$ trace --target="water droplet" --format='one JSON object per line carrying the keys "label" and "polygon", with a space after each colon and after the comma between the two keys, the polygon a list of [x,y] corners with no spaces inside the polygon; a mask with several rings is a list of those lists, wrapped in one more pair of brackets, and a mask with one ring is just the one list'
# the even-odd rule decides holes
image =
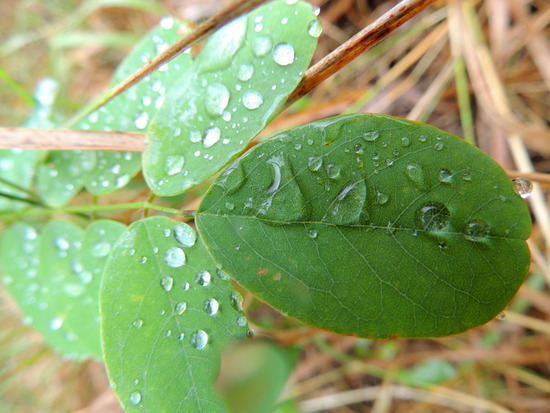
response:
{"label": "water droplet", "polygon": [[225,194],[230,195],[235,193],[239,189],[240,189],[245,182],[245,176],[239,160],[228,167],[221,175],[216,184],[221,186],[224,190]]}
{"label": "water droplet", "polygon": [[452,183],[453,179],[453,175],[454,176],[452,172],[446,169],[442,169],[439,171],[438,178],[438,179],[440,182],[449,184]]}
{"label": "water droplet", "polygon": [[451,217],[448,209],[443,203],[432,201],[424,204],[416,210],[415,217],[416,225],[424,231],[433,232],[441,231],[448,227]]}
{"label": "water droplet", "polygon": [[196,282],[200,285],[204,287],[208,286],[211,280],[211,275],[208,271],[204,270],[202,270],[197,273]]}
{"label": "water droplet", "polygon": [[136,128],[141,129],[145,129],[147,126],[149,119],[149,115],[147,112],[143,112],[136,118],[135,123]]}
{"label": "water droplet", "polygon": [[167,338],[171,336],[172,331],[170,329],[166,331],[165,336]]}
{"label": "water droplet", "polygon": [[280,43],[275,46],[273,51],[273,55],[274,61],[278,64],[282,66],[286,66],[292,64],[294,60],[295,54],[294,49],[292,45],[288,43]]}
{"label": "water droplet", "polygon": [[308,34],[314,38],[318,38],[322,32],[322,27],[321,23],[317,20],[314,20],[309,23],[308,28]]}
{"label": "water droplet", "polygon": [[231,211],[234,210],[235,206],[233,203],[229,202],[225,202],[225,207],[229,210]]}
{"label": "water droplet", "polygon": [[146,256],[142,256],[139,260],[140,265],[141,264],[145,264],[147,262],[147,258]]}
{"label": "water droplet", "polygon": [[190,286],[189,282],[186,282],[181,285],[181,286],[184,291],[185,291],[189,290]]}
{"label": "water droplet", "polygon": [[243,327],[246,325],[246,318],[243,316],[241,316],[237,318],[237,322],[238,326]]}
{"label": "water droplet", "polygon": [[402,137],[401,140],[401,146],[406,147],[408,147],[410,144],[410,139],[407,137]]}
{"label": "water droplet", "polygon": [[220,83],[215,84],[207,85],[206,92],[206,96],[204,100],[205,104],[205,108],[208,114],[212,116],[220,116],[223,112],[227,106],[230,98],[230,93],[227,87]]}
{"label": "water droplet", "polygon": [[354,183],[350,182],[346,184],[336,198],[328,208],[326,213],[322,220],[323,222],[327,222],[338,225],[345,225],[357,223],[361,215],[367,192],[365,181],[360,181]]}
{"label": "water droplet", "polygon": [[525,178],[521,177],[519,177],[512,180],[515,186],[516,190],[521,197],[522,198],[527,198],[531,196],[534,188],[533,183],[529,180]]}
{"label": "water droplet", "polygon": [[463,237],[468,240],[476,242],[479,241],[483,241],[487,239],[489,235],[490,229],[489,225],[483,221],[479,221],[475,220],[467,224],[464,230]]}
{"label": "water droplet", "polygon": [[377,193],[377,201],[376,199],[377,204],[382,205],[386,204],[389,200],[389,196],[386,194],[379,191]]}
{"label": "water droplet", "polygon": [[133,391],[130,395],[128,400],[129,400],[130,403],[135,406],[139,404],[141,400],[141,393],[138,391]]}
{"label": "water droplet", "polygon": [[166,252],[164,256],[165,261],[168,266],[175,268],[183,266],[186,262],[186,256],[182,249],[177,247],[170,247]]}
{"label": "water droplet", "polygon": [[392,166],[394,164],[394,160],[391,158],[387,158],[386,161],[385,160],[387,166]]}
{"label": "water droplet", "polygon": [[262,105],[263,103],[263,99],[262,95],[258,92],[254,90],[248,90],[243,96],[243,105],[248,109],[252,110],[256,109]]}
{"label": "water droplet", "polygon": [[168,276],[164,276],[161,280],[161,285],[163,289],[167,292],[168,292],[172,289],[173,283],[173,278]]}
{"label": "water droplet", "polygon": [[377,131],[369,131],[371,132],[367,132],[363,133],[363,139],[366,141],[371,142],[376,141],[379,137],[379,132]]}
{"label": "water droplet", "polygon": [[196,143],[201,141],[202,139],[201,133],[197,130],[194,130],[190,132],[190,138],[189,138],[192,143]]}
{"label": "water droplet", "polygon": [[195,243],[197,238],[197,234],[193,228],[186,224],[178,224],[174,229],[174,234],[176,239],[179,243],[185,247],[192,247]]}
{"label": "water droplet", "polygon": [[253,39],[252,46],[253,52],[256,57],[262,57],[268,54],[270,51],[272,47],[272,41],[269,37],[265,36],[260,36]]}
{"label": "water droplet", "polygon": [[472,177],[470,173],[469,172],[465,172],[464,174],[463,172],[462,179],[465,181],[471,181],[472,179]]}
{"label": "water droplet", "polygon": [[251,66],[253,65],[246,63],[242,63],[239,67],[237,74],[237,78],[241,81],[245,82],[251,79],[254,73],[254,66]]}
{"label": "water droplet", "polygon": [[200,73],[216,71],[228,67],[231,63],[235,55],[244,43],[246,35],[246,17],[243,18],[238,18],[227,24],[212,35],[208,41],[208,45],[211,51],[208,59],[202,59],[200,62]]}
{"label": "water droplet", "polygon": [[68,241],[66,239],[62,238],[58,238],[54,239],[54,246],[60,250],[65,251],[69,249],[70,245]]}
{"label": "water droplet", "polygon": [[218,142],[221,136],[221,132],[219,128],[217,127],[212,127],[207,129],[206,130],[203,139],[203,145],[205,148],[209,148]]}
{"label": "water droplet", "polygon": [[408,179],[416,185],[420,187],[424,186],[424,174],[422,166],[415,164],[410,164],[406,166],[406,174]]}
{"label": "water droplet", "polygon": [[225,281],[229,279],[229,276],[223,271],[219,268],[217,268],[216,272],[218,276],[220,279]]}
{"label": "water droplet", "polygon": [[339,165],[333,164],[328,164],[326,167],[327,174],[330,179],[337,179],[339,178],[341,173],[341,169]]}
{"label": "water droplet", "polygon": [[308,169],[313,172],[315,172],[319,170],[322,166],[323,162],[322,157],[318,156],[313,156],[308,158]]}
{"label": "water droplet", "polygon": [[178,336],[178,341],[181,341],[179,342],[183,341],[183,340],[185,336],[185,334],[184,333],[180,333]]}
{"label": "water droplet", "polygon": [[208,336],[206,332],[202,330],[198,330],[193,333],[191,340],[191,344],[195,349],[200,350],[204,348],[207,345],[208,341]]}
{"label": "water droplet", "polygon": [[354,148],[355,153],[360,154],[362,154],[364,151],[364,149],[362,145],[360,144],[356,144]]}
{"label": "water droplet", "polygon": [[58,317],[51,320],[50,325],[50,329],[55,331],[60,329],[62,327],[63,323],[63,319]]}
{"label": "water droplet", "polygon": [[427,138],[425,135],[420,135],[418,139],[419,141],[423,143],[424,142],[426,142]]}
{"label": "water droplet", "polygon": [[204,307],[204,309],[207,314],[211,316],[215,315],[218,311],[219,309],[219,305],[218,301],[213,298],[211,298],[206,300]]}
{"label": "water droplet", "polygon": [[314,239],[317,238],[318,235],[318,231],[314,229],[312,229],[308,231],[310,238]]}
{"label": "water droplet", "polygon": [[162,28],[166,30],[170,30],[172,28],[174,21],[173,17],[171,16],[164,16],[160,21],[160,23],[159,23]]}
{"label": "water droplet", "polygon": [[183,168],[185,161],[184,157],[181,155],[170,155],[165,158],[165,162],[164,169],[166,173],[170,176],[172,176],[181,172]]}
{"label": "water droplet", "polygon": [[96,257],[97,258],[103,257],[108,255],[111,249],[111,245],[108,241],[104,240],[100,240],[93,246],[90,252],[92,256]]}
{"label": "water droplet", "polygon": [[438,151],[441,151],[444,147],[445,146],[443,142],[436,142],[435,146],[434,144],[434,149]]}
{"label": "water droplet", "polygon": [[143,326],[143,321],[140,319],[136,319],[132,322],[132,326],[137,329],[141,328],[142,324]]}

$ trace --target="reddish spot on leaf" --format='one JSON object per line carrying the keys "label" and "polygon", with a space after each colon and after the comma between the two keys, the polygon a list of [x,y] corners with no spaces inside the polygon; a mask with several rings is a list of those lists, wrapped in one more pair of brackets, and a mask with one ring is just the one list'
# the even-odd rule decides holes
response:
{"label": "reddish spot on leaf", "polygon": [[268,273],[268,269],[264,268],[262,268],[257,271],[258,276],[259,275],[266,275]]}

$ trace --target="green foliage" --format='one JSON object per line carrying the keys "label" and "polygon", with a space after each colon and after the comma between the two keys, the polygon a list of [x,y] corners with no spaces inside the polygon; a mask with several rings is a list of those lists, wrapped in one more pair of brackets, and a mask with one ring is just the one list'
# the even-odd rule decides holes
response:
{"label": "green foliage", "polygon": [[276,308],[307,323],[338,332],[365,337],[435,337],[458,333],[487,322],[498,315],[507,305],[523,281],[531,259],[525,240],[530,233],[531,221],[525,203],[515,191],[513,183],[499,165],[478,149],[449,134],[430,126],[382,115],[350,115],[304,125],[258,145],[234,163],[215,181],[198,210],[196,220],[200,233],[215,260],[240,284]]}
{"label": "green foliage", "polygon": [[101,294],[102,337],[105,361],[113,387],[121,403],[127,411],[144,409],[148,411],[224,411],[223,403],[213,390],[212,384],[219,368],[219,357],[225,346],[237,339],[247,337],[247,323],[240,306],[240,298],[231,286],[228,278],[218,269],[194,231],[189,225],[162,217],[153,217],[133,223],[115,245],[105,268]]}
{"label": "green foliage", "polygon": [[315,35],[308,34],[308,28],[318,23],[309,4],[302,2],[292,3],[279,0],[270,3],[227,25],[211,37],[192,66],[187,76],[177,83],[168,95],[164,105],[157,113],[147,133],[147,147],[144,153],[143,168],[146,180],[151,189],[158,195],[177,195],[205,180],[219,170],[243,150],[254,136],[266,126],[281,108],[288,96],[300,81],[311,60],[319,32],[309,31]]}

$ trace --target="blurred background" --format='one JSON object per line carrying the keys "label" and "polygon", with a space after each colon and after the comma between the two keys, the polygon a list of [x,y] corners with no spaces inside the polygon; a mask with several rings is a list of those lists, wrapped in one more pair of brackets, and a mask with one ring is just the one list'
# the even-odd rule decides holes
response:
{"label": "blurred background", "polygon": [[[349,112],[380,112],[429,123],[474,143],[495,158],[512,176],[527,176],[535,182],[535,190],[529,201],[534,223],[531,239],[532,265],[525,283],[507,311],[489,324],[461,335],[440,339],[370,341],[315,330],[283,316],[243,292],[245,310],[259,339],[230,350],[225,358],[218,383],[236,412],[261,412],[265,403],[279,401],[283,412],[550,412],[550,279],[550,223],[548,205],[550,175],[550,3],[546,0],[438,0],[378,45],[368,51],[278,116],[260,137],[318,119]],[[0,126],[20,126],[34,109],[33,92],[41,79],[54,78],[60,87],[53,117],[61,122],[106,88],[114,69],[136,41],[169,13],[196,26],[229,1],[153,0],[2,0],[0,18]],[[36,332],[22,324],[22,313],[0,286],[0,412],[119,412],[101,363],[68,361],[51,351]],[[311,0],[319,8],[323,32],[313,61],[318,61],[393,6],[397,1],[369,0]],[[143,184],[124,189],[123,199],[144,199]],[[196,207],[200,190],[175,202],[184,210]],[[130,222],[136,217],[119,213],[115,218]]]}

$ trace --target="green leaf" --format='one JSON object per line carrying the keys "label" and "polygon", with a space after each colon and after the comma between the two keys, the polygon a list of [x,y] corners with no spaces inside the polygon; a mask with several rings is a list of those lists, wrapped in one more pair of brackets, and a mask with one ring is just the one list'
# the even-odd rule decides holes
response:
{"label": "green leaf", "polygon": [[[32,182],[35,172],[36,166],[43,156],[43,152],[31,150],[25,151],[18,149],[4,149],[0,151],[0,178],[4,181],[14,184],[15,186],[0,182],[0,193],[17,196],[24,198],[29,198],[29,194],[22,190],[30,190],[32,186]],[[0,196],[0,211],[14,211],[23,209],[27,204],[23,202],[16,201]]]}
{"label": "green leaf", "polygon": [[315,48],[319,31],[310,29],[320,27],[310,5],[300,1],[293,4],[281,0],[270,3],[226,25],[211,37],[194,63],[188,75],[174,86],[163,105],[154,118],[147,132],[147,147],[144,153],[143,164],[144,175],[149,186],[158,195],[170,196],[179,194],[210,177],[244,149],[252,138],[263,129],[280,110],[288,96],[300,81],[309,64]]}
{"label": "green leaf", "polygon": [[84,173],[92,171],[96,165],[97,160],[95,152],[89,151],[51,151],[44,163],[38,166],[36,175],[36,182],[38,191],[43,201],[48,205],[54,207],[60,207],[66,205],[83,187],[84,183],[82,178]]}
{"label": "green leaf", "polygon": [[224,411],[223,403],[213,390],[213,381],[219,368],[219,357],[226,344],[247,335],[247,324],[240,308],[240,300],[226,276],[218,270],[194,230],[186,224],[161,217],[153,217],[133,223],[115,245],[106,266],[100,295],[104,357],[110,380],[121,403],[126,411],[142,410],[151,411]]}
{"label": "green leaf", "polygon": [[[79,123],[76,128],[83,129],[128,131],[143,132],[162,103],[166,92],[186,71],[191,63],[190,53],[184,52],[170,62],[164,65],[142,81],[88,116],[85,120]],[[141,165],[141,153],[109,151],[97,151],[97,166],[92,170],[85,173],[83,177],[86,188],[89,192],[98,195],[108,193],[124,186],[139,172]],[[187,30],[186,26],[170,17],[166,17],[161,21],[160,26],[139,41],[132,51],[119,66],[111,81],[112,88],[178,40]]]}
{"label": "green leaf", "polygon": [[504,170],[483,152],[456,137],[433,127],[388,116],[363,114],[338,117],[298,127],[253,148],[218,177],[203,200],[196,216],[197,228],[214,259],[243,286],[276,308],[307,323],[337,332],[365,337],[434,337],[458,333],[490,321],[506,307],[523,281],[531,260],[525,240],[530,234],[531,222],[527,207]]}
{"label": "green leaf", "polygon": [[454,379],[457,375],[457,371],[453,365],[448,360],[434,359],[430,359],[422,361],[409,369],[404,369],[397,372],[397,374],[401,381],[405,381],[415,386],[426,385],[433,385],[440,384],[446,381]]}
{"label": "green leaf", "polygon": [[86,358],[91,356],[101,358],[99,322],[99,282],[109,247],[125,229],[124,225],[111,221],[97,221],[84,232],[73,224],[65,221],[51,221],[40,236],[34,227],[19,223],[6,230],[2,239],[2,264],[5,274],[4,283],[25,314],[24,322],[33,325],[53,347],[69,357]]}

